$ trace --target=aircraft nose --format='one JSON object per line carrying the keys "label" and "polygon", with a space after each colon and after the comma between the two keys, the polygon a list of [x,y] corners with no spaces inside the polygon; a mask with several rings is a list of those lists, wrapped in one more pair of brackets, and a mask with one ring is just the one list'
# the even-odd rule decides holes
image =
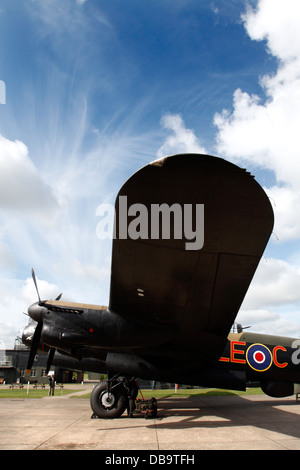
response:
{"label": "aircraft nose", "polygon": [[42,314],[45,309],[44,307],[40,306],[38,302],[37,302],[33,304],[28,308],[28,313],[29,315],[34,321],[39,322],[42,318]]}

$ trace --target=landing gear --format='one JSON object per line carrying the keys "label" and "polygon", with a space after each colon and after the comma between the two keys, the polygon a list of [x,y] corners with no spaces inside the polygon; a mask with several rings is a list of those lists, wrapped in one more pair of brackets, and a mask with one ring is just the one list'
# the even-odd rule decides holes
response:
{"label": "landing gear", "polygon": [[123,414],[127,407],[129,417],[131,417],[134,410],[135,404],[134,406],[135,399],[138,393],[138,388],[134,379],[120,378],[116,376],[109,380],[100,382],[99,384],[95,386],[91,394],[90,403],[93,413],[92,418],[97,418],[111,419],[119,417]]}
{"label": "landing gear", "polygon": [[125,393],[124,389],[121,384],[117,383],[111,383],[104,381],[95,386],[91,395],[90,401],[91,407],[95,415],[100,418],[108,419],[112,419],[118,417],[122,415],[126,408],[126,400]]}

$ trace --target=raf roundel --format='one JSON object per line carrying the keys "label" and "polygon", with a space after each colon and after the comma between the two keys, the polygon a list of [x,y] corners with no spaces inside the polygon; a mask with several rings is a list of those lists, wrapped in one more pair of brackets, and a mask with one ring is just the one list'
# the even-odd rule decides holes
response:
{"label": "raf roundel", "polygon": [[252,345],[248,348],[246,356],[247,362],[251,368],[257,371],[261,372],[265,371],[271,367],[272,363],[272,355],[269,349],[265,346],[257,343]]}

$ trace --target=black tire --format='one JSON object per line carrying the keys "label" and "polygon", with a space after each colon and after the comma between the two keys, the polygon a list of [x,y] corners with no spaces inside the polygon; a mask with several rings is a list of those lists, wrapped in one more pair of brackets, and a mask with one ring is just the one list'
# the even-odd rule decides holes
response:
{"label": "black tire", "polygon": [[125,392],[122,384],[115,387],[113,386],[117,383],[112,384],[110,393],[107,390],[107,382],[103,381],[96,385],[93,390],[91,395],[90,402],[91,407],[94,412],[99,418],[110,419],[116,418],[122,415],[126,408],[126,401]]}

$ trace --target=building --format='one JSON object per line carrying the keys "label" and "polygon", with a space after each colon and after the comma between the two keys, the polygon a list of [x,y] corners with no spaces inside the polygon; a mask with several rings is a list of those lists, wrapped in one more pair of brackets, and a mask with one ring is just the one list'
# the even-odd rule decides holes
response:
{"label": "building", "polygon": [[[32,369],[29,374],[26,372],[28,359],[30,351],[26,346],[16,343],[14,349],[2,350],[0,354],[0,383],[12,384],[17,383],[41,383],[49,384],[49,379],[46,373],[47,361],[48,355],[39,351],[35,358]],[[55,379],[57,383],[80,383],[83,381],[84,373],[79,371],[73,371],[53,366],[51,368],[51,372],[54,372]]]}

